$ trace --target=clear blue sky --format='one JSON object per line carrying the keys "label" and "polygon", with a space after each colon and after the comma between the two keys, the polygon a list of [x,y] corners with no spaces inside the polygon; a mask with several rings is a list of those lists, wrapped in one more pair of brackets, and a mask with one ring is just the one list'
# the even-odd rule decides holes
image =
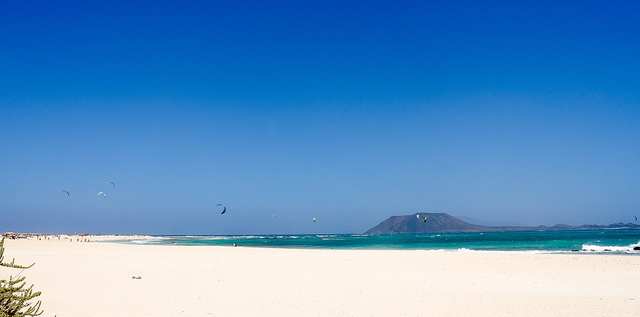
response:
{"label": "clear blue sky", "polygon": [[[532,225],[632,222],[640,211],[640,3],[636,1],[341,1],[74,1],[50,2],[20,0],[0,2],[0,231],[176,234],[361,233],[390,216],[426,212],[440,212],[498,222]],[[224,203],[229,211],[223,216],[217,203]]]}

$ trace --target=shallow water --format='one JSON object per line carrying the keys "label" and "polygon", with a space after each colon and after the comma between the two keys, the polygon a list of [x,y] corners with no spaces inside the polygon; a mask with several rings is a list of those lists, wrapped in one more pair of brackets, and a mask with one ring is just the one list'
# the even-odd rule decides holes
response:
{"label": "shallow water", "polygon": [[583,231],[537,231],[513,232],[457,233],[409,234],[379,235],[349,234],[341,235],[260,235],[234,236],[157,236],[152,239],[127,241],[126,243],[168,245],[198,245],[229,246],[235,243],[239,246],[292,248],[329,249],[387,249],[410,250],[449,250],[472,251],[517,251],[540,252],[582,252],[607,253],[640,254],[640,250],[633,249],[640,246],[640,230],[585,230]]}

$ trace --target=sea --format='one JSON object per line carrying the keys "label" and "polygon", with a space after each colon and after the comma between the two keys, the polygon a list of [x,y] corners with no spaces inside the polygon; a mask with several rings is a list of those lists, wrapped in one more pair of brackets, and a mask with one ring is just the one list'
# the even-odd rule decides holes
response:
{"label": "sea", "polygon": [[640,230],[593,230],[573,231],[539,231],[505,232],[452,233],[373,235],[364,234],[270,235],[225,235],[203,236],[154,236],[149,239],[132,240],[121,242],[136,244],[202,246],[230,246],[235,245],[239,247],[316,249],[384,250],[437,250],[471,252],[493,251],[512,252],[565,253],[577,252],[582,253],[623,254],[640,255]]}

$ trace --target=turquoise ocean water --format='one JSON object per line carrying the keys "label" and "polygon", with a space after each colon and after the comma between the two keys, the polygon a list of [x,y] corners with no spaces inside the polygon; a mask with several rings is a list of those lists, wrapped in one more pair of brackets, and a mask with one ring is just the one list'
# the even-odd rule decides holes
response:
{"label": "turquoise ocean water", "polygon": [[166,245],[230,246],[234,243],[241,247],[324,249],[386,249],[409,250],[446,250],[469,251],[516,251],[549,253],[562,252],[640,254],[640,250],[633,250],[640,247],[640,230],[586,230],[584,231],[538,231],[516,232],[458,233],[410,234],[380,235],[350,234],[333,235],[329,234],[317,235],[257,235],[235,236],[157,236],[151,239],[129,241],[126,243]]}

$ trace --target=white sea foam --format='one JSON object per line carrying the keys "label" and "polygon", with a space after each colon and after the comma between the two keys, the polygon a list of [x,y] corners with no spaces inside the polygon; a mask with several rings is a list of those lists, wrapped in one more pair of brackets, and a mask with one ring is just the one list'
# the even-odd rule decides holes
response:
{"label": "white sea foam", "polygon": [[582,245],[582,252],[605,253],[635,253],[640,254],[640,250],[633,250],[636,248],[640,248],[640,242],[638,243],[625,246],[606,246],[587,244]]}
{"label": "white sea foam", "polygon": [[238,239],[264,239],[268,238],[267,236],[257,235],[253,236],[234,236],[231,238]]}
{"label": "white sea foam", "polygon": [[151,244],[161,242],[161,241],[170,239],[172,238],[164,237],[156,237],[152,238],[138,239],[129,241],[130,243],[137,244]]}
{"label": "white sea foam", "polygon": [[233,238],[234,237],[226,236],[205,236],[207,237],[202,237],[203,240],[228,240]]}

